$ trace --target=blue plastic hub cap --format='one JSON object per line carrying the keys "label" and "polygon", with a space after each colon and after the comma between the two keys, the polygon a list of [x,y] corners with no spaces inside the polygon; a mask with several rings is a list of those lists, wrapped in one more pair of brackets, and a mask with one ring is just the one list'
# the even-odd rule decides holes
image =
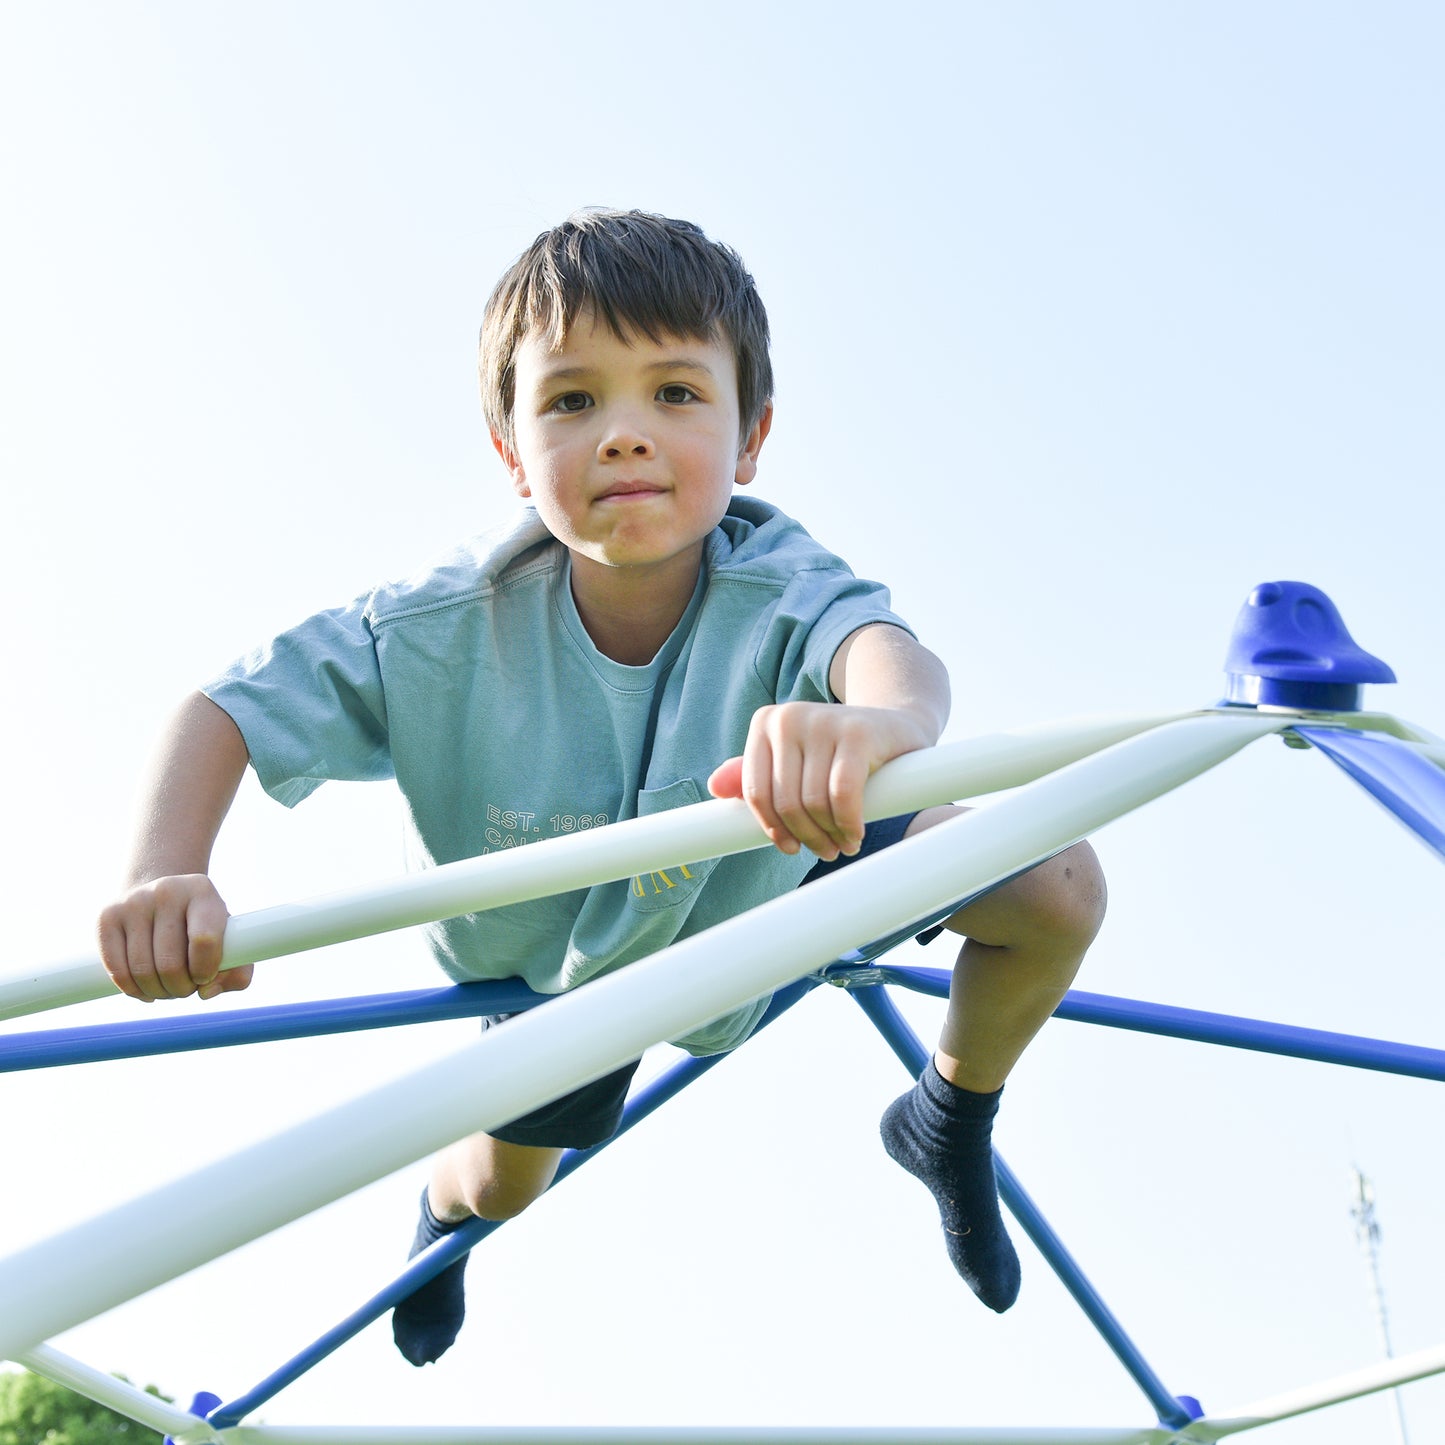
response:
{"label": "blue plastic hub cap", "polygon": [[1228,680],[1227,702],[1238,705],[1286,707],[1307,710],[1354,711],[1360,708],[1360,684],[1396,681],[1392,668],[1355,644],[1336,606],[1322,590],[1300,581],[1263,582],[1252,591],[1236,620],[1225,664]]}

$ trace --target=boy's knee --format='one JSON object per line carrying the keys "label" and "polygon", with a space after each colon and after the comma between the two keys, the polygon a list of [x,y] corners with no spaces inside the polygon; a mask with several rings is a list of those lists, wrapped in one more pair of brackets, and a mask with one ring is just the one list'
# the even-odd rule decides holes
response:
{"label": "boy's knee", "polygon": [[1104,920],[1107,902],[1107,887],[1097,856],[1088,842],[1080,842],[1034,869],[1035,887],[1030,889],[1030,909],[1035,927],[1052,936],[1087,948],[1097,934]]}
{"label": "boy's knee", "polygon": [[1050,954],[1061,953],[1081,958],[1098,932],[1105,913],[1106,889],[1101,868],[1089,843],[1079,843],[1014,879],[953,917],[949,928],[985,944],[1015,948],[1045,948]]}
{"label": "boy's knee", "polygon": [[473,1215],[486,1220],[500,1222],[516,1217],[534,1202],[546,1189],[548,1183],[539,1181],[483,1177],[464,1180],[462,1184],[463,1202]]}
{"label": "boy's knee", "polygon": [[[1017,944],[1021,929],[1030,939],[1065,945],[1082,953],[1090,945],[1102,925],[1106,910],[1107,890],[1102,868],[1091,845],[1085,841],[1074,845],[1007,883],[998,893],[967,907],[947,923],[952,932],[980,937],[983,942]],[[904,836],[910,836],[969,811],[953,804],[920,811]]]}
{"label": "boy's knee", "polygon": [[481,1134],[459,1142],[442,1160],[433,1188],[458,1202],[472,1214],[483,1219],[500,1222],[519,1215],[549,1188],[563,1153],[560,1149],[514,1145]]}

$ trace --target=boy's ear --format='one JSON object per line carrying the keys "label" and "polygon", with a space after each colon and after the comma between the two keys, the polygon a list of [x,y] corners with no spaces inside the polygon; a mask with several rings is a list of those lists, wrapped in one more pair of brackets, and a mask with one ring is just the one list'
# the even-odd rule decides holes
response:
{"label": "boy's ear", "polygon": [[525,477],[524,469],[517,455],[501,437],[492,431],[490,440],[511,476],[514,490],[520,498],[530,497],[530,489]]}
{"label": "boy's ear", "polygon": [[739,454],[735,477],[736,485],[748,485],[757,475],[757,459],[770,429],[773,416],[773,403],[769,401],[745,441]]}

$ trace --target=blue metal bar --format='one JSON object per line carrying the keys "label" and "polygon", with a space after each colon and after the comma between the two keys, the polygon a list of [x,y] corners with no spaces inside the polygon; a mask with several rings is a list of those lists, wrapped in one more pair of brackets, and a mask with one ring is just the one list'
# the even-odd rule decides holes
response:
{"label": "blue metal bar", "polygon": [[[218,1429],[235,1425],[461,1257],[500,1226],[502,1222],[472,1219],[414,1258],[396,1279],[334,1327],[254,1387],[208,1415],[209,1424]],[[685,1059],[643,1088],[627,1105],[616,1135],[588,1150],[566,1150],[551,1188],[558,1184],[730,1054]],[[819,980],[809,977],[776,992],[753,1036],[811,991]]]}
{"label": "blue metal bar", "polygon": [[[0,1073],[145,1057],[246,1044],[281,1041],[497,1013],[521,1012],[547,1000],[517,979],[499,979],[438,988],[174,1017],[149,1017],[121,1023],[31,1031],[0,1037]],[[959,908],[991,891],[996,885],[844,956],[846,963],[856,964],[880,956],[908,938],[937,925]]]}
{"label": "blue metal bar", "polygon": [[[1445,1082],[1445,1051],[1426,1047],[1071,990],[1056,1010],[1053,1017],[1175,1038],[1436,1081]],[[929,996],[947,998],[949,975],[945,970],[885,966],[857,969],[844,964],[829,966],[823,978],[851,989],[873,983],[895,984]]]}
{"label": "blue metal bar", "polygon": [[878,984],[896,985],[924,995],[944,999],[948,997],[951,979],[951,970],[900,966],[889,964],[855,968],[845,961],[828,966],[823,972],[824,981],[850,989]]}
{"label": "blue metal bar", "polygon": [[1178,1038],[1425,1079],[1445,1081],[1445,1051],[1430,1048],[1080,992],[1071,991],[1056,1011],[1056,1017]]}
{"label": "blue metal bar", "polygon": [[[1175,1430],[1187,1425],[1198,1415],[1166,1388],[1115,1318],[1010,1169],[995,1151],[994,1157],[1001,1198],[1119,1360],[1148,1399],[1162,1425]],[[930,1063],[930,1055],[883,988],[861,988],[852,995],[915,1079]]]}
{"label": "blue metal bar", "polygon": [[0,1037],[0,1072],[150,1056],[251,1043],[276,1041],[496,1013],[523,1011],[547,999],[513,978],[441,988],[178,1017],[151,1018],[118,1024],[35,1031]]}
{"label": "blue metal bar", "polygon": [[1351,729],[1299,726],[1293,730],[1326,755],[1438,854],[1445,859],[1445,771],[1400,740],[1385,734],[1359,732]]}
{"label": "blue metal bar", "polygon": [[[255,1043],[280,1041],[497,1013],[521,1012],[547,999],[514,978],[440,988],[174,1017],[149,1017],[121,1023],[32,1031],[0,1037],[0,1073],[154,1056]],[[919,931],[935,926],[961,903],[844,956],[850,963],[875,958]]]}
{"label": "blue metal bar", "polygon": [[[204,1423],[208,1412],[221,1403],[220,1397],[211,1392],[205,1391],[199,1391],[194,1394],[188,1408],[189,1412],[197,1418],[198,1422]],[[166,1435],[161,1445],[176,1445],[172,1436]]]}

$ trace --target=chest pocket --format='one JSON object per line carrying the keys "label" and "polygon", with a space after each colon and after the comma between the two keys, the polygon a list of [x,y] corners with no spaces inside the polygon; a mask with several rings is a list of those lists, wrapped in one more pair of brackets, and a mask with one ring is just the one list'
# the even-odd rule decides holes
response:
{"label": "chest pocket", "polygon": [[[674,865],[660,870],[634,876],[628,883],[628,901],[632,911],[648,913],[661,911],[683,905],[689,907],[719,860],[713,859]],[[637,816],[645,817],[703,801],[700,789],[693,778],[684,778],[661,788],[640,790],[637,799]]]}

